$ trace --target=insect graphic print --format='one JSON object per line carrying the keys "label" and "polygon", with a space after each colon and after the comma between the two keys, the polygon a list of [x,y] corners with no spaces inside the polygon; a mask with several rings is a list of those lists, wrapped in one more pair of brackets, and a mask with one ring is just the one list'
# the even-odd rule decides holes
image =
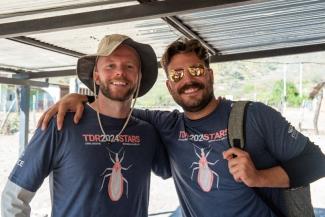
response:
{"label": "insect graphic print", "polygon": [[[122,197],[124,190],[124,184],[125,182],[126,190],[126,197],[128,197],[128,182],[124,177],[122,173],[122,171],[126,171],[130,169],[132,165],[127,166],[129,167],[124,167],[123,168],[122,163],[124,159],[125,152],[122,147],[117,153],[116,153],[107,148],[109,155],[110,160],[113,164],[114,165],[110,168],[106,168],[101,175],[103,178],[101,186],[100,191],[104,188],[105,180],[109,178],[107,189],[109,198],[113,201],[117,201]],[[122,151],[121,158],[119,156]],[[114,157],[113,159],[112,155],[113,153]]]}
{"label": "insect graphic print", "polygon": [[[214,180],[217,188],[218,188],[219,184],[219,175],[214,171],[210,168],[210,166],[214,166],[219,160],[217,160],[213,163],[208,161],[208,157],[212,149],[211,147],[206,151],[204,150],[208,148],[201,148],[193,144],[194,150],[195,155],[198,157],[198,162],[193,162],[190,167],[192,170],[191,178],[193,181],[193,177],[196,171],[198,171],[197,174],[197,182],[203,192],[210,192],[213,185],[214,185]],[[197,150],[199,150],[199,154]]]}

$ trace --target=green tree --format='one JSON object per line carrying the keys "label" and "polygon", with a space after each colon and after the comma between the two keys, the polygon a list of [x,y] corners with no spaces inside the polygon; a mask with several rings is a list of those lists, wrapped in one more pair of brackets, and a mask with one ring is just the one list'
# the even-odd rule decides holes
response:
{"label": "green tree", "polygon": [[[286,82],[286,101],[289,107],[290,106],[295,107],[299,107],[304,99],[307,97],[305,96],[300,97],[297,89],[293,82]],[[277,106],[283,99],[284,101],[284,93],[283,80],[279,80],[275,82],[272,90],[271,95],[268,101],[270,105],[272,105]]]}

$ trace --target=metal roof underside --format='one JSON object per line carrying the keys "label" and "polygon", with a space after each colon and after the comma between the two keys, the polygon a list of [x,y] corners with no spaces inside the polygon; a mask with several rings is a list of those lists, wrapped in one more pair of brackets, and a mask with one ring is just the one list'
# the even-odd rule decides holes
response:
{"label": "metal roof underside", "polygon": [[[22,79],[69,75],[73,75],[77,57],[95,52],[99,41],[105,34],[119,33],[128,35],[136,40],[151,44],[155,50],[159,59],[167,45],[181,36],[196,38],[202,41],[212,56],[212,61],[225,61],[276,56],[321,51],[325,51],[325,0],[253,0],[249,1],[237,0],[183,0],[151,1],[91,0],[1,0],[0,15],[0,72],[12,73],[11,79]],[[0,77],[0,83],[10,83],[7,78]]]}

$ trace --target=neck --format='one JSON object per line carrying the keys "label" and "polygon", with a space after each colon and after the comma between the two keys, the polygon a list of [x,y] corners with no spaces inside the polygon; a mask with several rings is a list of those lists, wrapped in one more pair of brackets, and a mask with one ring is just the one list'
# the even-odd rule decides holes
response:
{"label": "neck", "polygon": [[197,120],[207,116],[210,114],[218,107],[219,103],[220,100],[213,97],[211,101],[208,104],[208,105],[199,111],[195,112],[191,112],[185,111],[184,113],[186,117],[192,120]]}
{"label": "neck", "polygon": [[89,105],[96,110],[101,114],[111,117],[116,118],[127,118],[128,114],[129,114],[132,100],[121,101],[117,101],[109,99],[100,93],[99,93],[98,97],[94,102]]}

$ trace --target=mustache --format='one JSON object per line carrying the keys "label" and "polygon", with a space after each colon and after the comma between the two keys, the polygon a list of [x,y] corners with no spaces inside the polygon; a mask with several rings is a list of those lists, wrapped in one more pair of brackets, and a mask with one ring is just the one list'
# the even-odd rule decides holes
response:
{"label": "mustache", "polygon": [[192,88],[204,89],[205,85],[201,83],[197,82],[190,82],[192,83],[188,83],[184,85],[180,88],[179,87],[178,94],[184,93],[187,89]]}

